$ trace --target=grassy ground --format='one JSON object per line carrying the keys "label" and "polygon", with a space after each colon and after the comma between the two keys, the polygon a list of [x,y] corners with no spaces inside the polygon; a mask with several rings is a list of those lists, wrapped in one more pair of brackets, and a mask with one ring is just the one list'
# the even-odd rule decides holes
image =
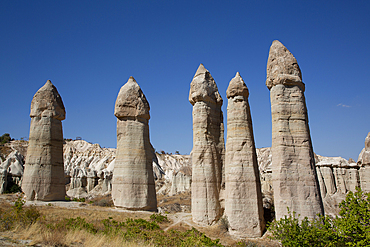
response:
{"label": "grassy ground", "polygon": [[[153,213],[140,211],[128,211],[111,207],[93,206],[97,205],[107,205],[106,202],[100,204],[98,200],[108,200],[103,197],[92,202],[77,203],[73,202],[64,202],[38,203],[34,206],[25,205],[22,210],[32,216],[35,211],[39,212],[40,216],[34,224],[25,224],[18,220],[11,228],[0,231],[0,246],[6,245],[1,241],[6,241],[14,246],[23,246],[27,245],[40,246],[179,246],[179,242],[184,246],[204,246],[208,243],[211,247],[214,239],[220,239],[219,245],[232,246],[280,246],[276,243],[266,238],[246,240],[241,242],[232,238],[222,224],[202,228],[191,222],[191,213],[173,213],[167,214],[167,219],[162,222],[153,220]],[[1,219],[0,223],[4,223],[6,217],[13,214],[17,218],[13,204],[17,197],[13,195],[0,195],[0,205]],[[182,195],[178,195],[173,198],[167,198],[163,203],[167,205],[183,202],[188,203],[188,199]],[[124,222],[126,228],[119,226],[115,222]],[[116,232],[116,228],[123,229]],[[128,231],[127,225],[131,225]],[[79,223],[75,220],[79,218]],[[109,226],[107,231],[107,221]],[[202,233],[209,237],[205,237]]]}

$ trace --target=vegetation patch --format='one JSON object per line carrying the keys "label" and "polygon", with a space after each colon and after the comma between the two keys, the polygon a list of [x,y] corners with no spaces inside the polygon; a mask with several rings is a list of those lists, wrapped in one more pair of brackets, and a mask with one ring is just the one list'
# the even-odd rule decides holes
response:
{"label": "vegetation patch", "polygon": [[279,239],[284,246],[370,246],[370,193],[364,194],[360,188],[356,188],[356,193],[349,192],[345,200],[340,203],[340,214],[334,218],[327,216],[319,216],[315,219],[310,220],[306,217],[300,222],[295,212],[290,212],[288,208],[289,215],[281,219],[270,224],[269,230],[272,232],[274,239]]}
{"label": "vegetation patch", "polygon": [[22,229],[22,236],[33,239],[33,244],[39,244],[55,246],[69,246],[74,243],[90,246],[87,242],[90,239],[104,239],[104,241],[115,241],[118,243],[132,243],[143,246],[222,246],[218,240],[213,240],[203,234],[194,228],[184,231],[171,230],[167,231],[162,230],[164,224],[170,222],[166,215],[158,214],[154,214],[150,215],[149,219],[135,218],[127,218],[122,221],[118,221],[111,217],[104,219],[89,220],[81,216],[61,219],[44,217],[35,206],[25,207],[25,203],[20,194],[14,203],[14,206],[4,209],[4,204],[0,211],[0,231],[9,231],[15,229]]}

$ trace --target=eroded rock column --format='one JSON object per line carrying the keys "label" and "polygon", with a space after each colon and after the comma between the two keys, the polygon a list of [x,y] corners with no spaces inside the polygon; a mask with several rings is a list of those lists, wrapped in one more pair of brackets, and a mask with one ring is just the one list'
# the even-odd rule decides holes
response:
{"label": "eroded rock column", "polygon": [[26,196],[26,200],[39,200],[44,201],[61,200],[65,200],[65,180],[63,158],[63,141],[62,120],[64,120],[66,112],[61,98],[55,86],[48,80],[45,85],[36,92],[31,103],[31,111],[30,115],[31,119],[29,142],[26,159],[22,185],[22,189]]}
{"label": "eroded rock column", "polygon": [[112,196],[115,206],[122,207],[131,210],[140,210],[157,211],[157,204],[155,187],[152,164],[152,148],[149,138],[149,127],[148,123],[150,118],[149,112],[150,108],[147,99],[133,77],[130,77],[127,83],[121,88],[116,101],[114,114],[117,118],[117,145],[116,158],[113,176],[112,192]]}
{"label": "eroded rock column", "polygon": [[220,217],[222,213],[219,198],[222,182],[222,174],[224,154],[223,119],[223,115],[221,110],[222,100],[215,82],[208,70],[207,71],[201,63],[192,81],[189,96],[189,100],[193,107],[193,148],[191,156],[192,160],[192,213],[193,221],[199,224],[210,225],[217,221]]}
{"label": "eroded rock column", "polygon": [[238,72],[230,82],[227,92],[228,103],[227,112],[227,134],[225,168],[225,181],[226,193],[225,211],[228,218],[230,234],[241,237],[261,237],[265,226],[263,215],[263,207],[260,178],[257,160],[249,102],[248,101],[249,93],[248,89]]}
{"label": "eroded rock column", "polygon": [[370,192],[370,132],[369,132],[365,140],[365,147],[361,152],[358,158],[358,164],[360,167],[359,172],[361,189],[365,192]]}
{"label": "eroded rock column", "polygon": [[323,209],[319,186],[315,168],[315,163],[309,128],[307,111],[304,93],[305,89],[305,85],[302,81],[301,71],[295,58],[282,43],[276,40],[271,44],[267,66],[267,76],[266,85],[270,91],[272,120],[272,178],[276,218],[279,219],[288,213],[287,208],[299,214],[301,219],[305,217],[314,218],[318,213],[323,214]]}

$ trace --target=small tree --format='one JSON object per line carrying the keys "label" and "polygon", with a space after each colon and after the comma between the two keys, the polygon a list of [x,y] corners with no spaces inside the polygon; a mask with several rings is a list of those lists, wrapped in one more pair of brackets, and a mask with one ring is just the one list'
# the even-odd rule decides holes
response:
{"label": "small tree", "polygon": [[0,143],[3,144],[4,144],[9,142],[13,139],[11,138],[9,133],[6,133],[1,136],[0,137]]}
{"label": "small tree", "polygon": [[339,207],[340,207],[339,217],[337,217],[336,221],[338,228],[340,236],[344,238],[347,246],[370,246],[370,193],[365,193],[357,186],[355,194],[351,191],[347,194],[346,199],[340,203]]}

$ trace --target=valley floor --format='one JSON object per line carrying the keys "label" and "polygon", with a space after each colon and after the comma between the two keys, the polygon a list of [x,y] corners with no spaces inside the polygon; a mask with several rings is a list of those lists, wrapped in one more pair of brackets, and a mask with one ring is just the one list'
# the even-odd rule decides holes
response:
{"label": "valley floor", "polygon": [[[49,224],[55,224],[69,218],[83,218],[88,222],[96,224],[105,219],[110,218],[118,222],[122,222],[129,218],[149,220],[153,212],[139,211],[130,211],[113,207],[106,207],[96,206],[91,202],[58,201],[56,202],[28,202],[24,205],[26,209],[30,205],[35,205],[41,214],[41,219]],[[270,240],[266,233],[262,238],[256,239],[248,239],[244,240],[244,245],[237,245],[240,240],[233,239],[228,233],[225,227],[222,223],[207,227],[201,227],[192,222],[191,216],[191,212],[163,212],[168,217],[169,222],[158,224],[163,231],[175,230],[184,231],[192,229],[193,227],[212,239],[220,239],[221,244],[227,246],[280,246],[278,242]],[[52,243],[46,243],[39,238],[46,238],[34,235],[31,230],[26,231],[22,229],[17,228],[11,231],[0,232],[0,246],[58,246]],[[181,194],[173,197],[158,198],[159,205],[163,208],[168,205],[167,209],[176,208],[177,203],[181,205],[183,201],[185,205],[190,203],[190,199]],[[17,198],[17,194],[4,194],[0,196],[0,209],[8,208]],[[85,237],[75,237],[77,241],[69,240],[69,244],[60,246],[95,246],[83,240]],[[123,242],[121,246],[136,246],[137,244]],[[112,246],[106,242],[103,246]],[[96,240],[95,242],[100,241],[104,240]]]}

